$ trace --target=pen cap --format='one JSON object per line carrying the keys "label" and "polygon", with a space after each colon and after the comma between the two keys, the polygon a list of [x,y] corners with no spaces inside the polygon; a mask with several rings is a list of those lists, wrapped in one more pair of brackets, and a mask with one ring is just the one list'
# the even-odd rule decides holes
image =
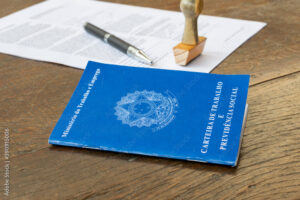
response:
{"label": "pen cap", "polygon": [[100,28],[93,25],[89,23],[86,23],[84,26],[85,30],[90,33],[103,40],[104,40],[104,38],[107,33],[107,32],[101,29]]}

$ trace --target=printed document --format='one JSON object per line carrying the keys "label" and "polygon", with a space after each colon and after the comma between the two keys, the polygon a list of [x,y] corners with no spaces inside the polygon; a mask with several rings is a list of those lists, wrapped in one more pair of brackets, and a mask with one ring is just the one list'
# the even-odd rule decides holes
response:
{"label": "printed document", "polygon": [[[52,62],[74,67],[84,69],[88,61],[92,61],[112,64],[143,67],[202,72],[209,72],[213,69],[242,44],[264,27],[267,23],[219,17],[200,15],[198,21],[199,36],[207,37],[206,43],[203,53],[186,67],[179,66],[175,62],[172,50],[181,40],[184,28],[184,17],[182,13],[178,12],[132,6],[89,0],[48,0],[25,9],[0,19],[0,52],[13,55],[36,60]],[[141,63],[131,58],[86,32],[83,27],[86,22],[92,23],[141,49],[154,60],[154,66],[149,66]]]}

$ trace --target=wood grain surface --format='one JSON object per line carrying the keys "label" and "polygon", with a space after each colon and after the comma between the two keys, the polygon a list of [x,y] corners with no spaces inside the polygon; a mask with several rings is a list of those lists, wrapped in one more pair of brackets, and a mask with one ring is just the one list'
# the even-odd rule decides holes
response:
{"label": "wood grain surface", "polygon": [[[300,34],[300,0],[205,0],[203,14],[262,21],[266,21],[269,25],[243,45],[214,70],[213,73],[226,74],[251,74],[251,79],[248,102],[249,106],[249,113],[242,146],[239,164],[236,168],[166,159],[63,147],[55,147],[48,144],[48,138],[74,90],[82,74],[82,70],[66,67],[62,65],[29,60],[3,54],[0,54],[0,188],[0,199],[24,199],[28,200],[61,199],[79,200],[114,199],[189,199],[245,199],[249,200],[264,199],[300,199]],[[112,2],[174,10],[179,10],[179,0],[114,0]],[[9,198],[5,197],[3,192],[4,186],[4,129],[9,130],[10,140],[10,167],[9,171],[10,189]],[[39,2],[41,0],[0,0],[0,17],[4,16]]]}

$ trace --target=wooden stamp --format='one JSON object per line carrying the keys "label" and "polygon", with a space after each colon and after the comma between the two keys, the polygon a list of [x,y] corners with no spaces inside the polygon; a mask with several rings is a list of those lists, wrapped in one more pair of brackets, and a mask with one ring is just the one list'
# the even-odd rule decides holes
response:
{"label": "wooden stamp", "polygon": [[201,54],[204,48],[205,43],[206,39],[205,37],[199,37],[198,35],[198,31],[197,20],[203,8],[203,0],[181,0],[180,7],[185,17],[185,27],[182,42],[177,45],[173,49],[174,54],[176,63],[184,66]]}

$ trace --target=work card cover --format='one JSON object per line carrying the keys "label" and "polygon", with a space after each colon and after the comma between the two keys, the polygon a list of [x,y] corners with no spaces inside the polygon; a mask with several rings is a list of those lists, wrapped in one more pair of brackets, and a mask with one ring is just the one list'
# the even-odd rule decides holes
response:
{"label": "work card cover", "polygon": [[67,106],[55,127],[49,139],[49,144],[79,147],[127,153],[162,157],[236,166],[238,158],[246,109],[246,104],[249,81],[249,75],[223,75],[156,69],[129,67],[89,62],[75,91]]}

